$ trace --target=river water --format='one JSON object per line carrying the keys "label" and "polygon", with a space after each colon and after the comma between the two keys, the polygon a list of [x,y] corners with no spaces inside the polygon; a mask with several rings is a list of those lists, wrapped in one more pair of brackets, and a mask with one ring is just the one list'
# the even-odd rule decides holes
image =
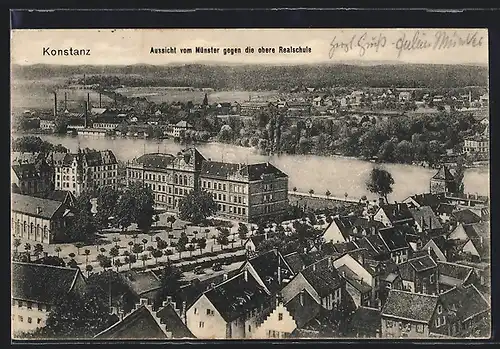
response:
{"label": "river water", "polygon": [[[358,198],[365,194],[369,199],[373,199],[377,196],[366,191],[365,180],[374,164],[368,161],[350,158],[338,157],[326,157],[311,155],[287,155],[271,156],[261,155],[254,149],[232,145],[216,143],[209,143],[196,145],[200,152],[207,158],[219,161],[247,163],[269,161],[289,175],[289,189],[296,187],[298,191],[307,192],[312,188],[316,194],[324,194],[328,189],[333,196],[343,197],[346,192],[350,198]],[[75,152],[79,146],[100,150],[111,149],[119,160],[126,161],[149,152],[163,152],[176,154],[183,146],[170,140],[155,140],[134,138],[87,136],[51,135],[36,135],[54,144],[61,144]],[[429,192],[429,180],[436,171],[418,166],[398,164],[384,164],[383,166],[391,173],[394,179],[393,193],[389,197],[389,201],[400,201],[413,194]],[[466,170],[464,178],[465,192],[489,195],[489,172],[487,168],[475,168]]]}

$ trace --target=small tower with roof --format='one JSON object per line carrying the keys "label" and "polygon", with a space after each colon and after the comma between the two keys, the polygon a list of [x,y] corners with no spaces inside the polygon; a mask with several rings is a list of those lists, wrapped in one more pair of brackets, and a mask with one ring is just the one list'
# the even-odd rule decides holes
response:
{"label": "small tower with roof", "polygon": [[446,165],[442,165],[438,171],[430,180],[430,191],[432,194],[449,193],[455,193],[457,190],[456,185],[456,181],[454,176],[450,170]]}

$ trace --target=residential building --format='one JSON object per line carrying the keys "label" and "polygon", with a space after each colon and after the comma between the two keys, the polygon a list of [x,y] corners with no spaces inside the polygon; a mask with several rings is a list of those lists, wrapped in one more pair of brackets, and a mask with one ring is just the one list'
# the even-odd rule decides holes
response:
{"label": "residential building", "polygon": [[31,195],[48,192],[53,189],[53,170],[44,159],[37,159],[36,162],[27,163],[19,161],[15,162],[11,165],[11,182],[17,186],[22,194]]}
{"label": "residential building", "polygon": [[32,263],[12,262],[12,289],[11,293],[12,301],[11,313],[12,319],[12,328],[17,332],[30,332],[45,326],[47,317],[54,305],[57,299],[63,295],[74,292],[81,293],[85,292],[86,282],[79,268],[71,268]]}
{"label": "residential building", "polygon": [[464,139],[463,151],[465,154],[469,154],[474,153],[472,154],[487,155],[489,152],[489,137],[482,135],[473,135],[475,136],[468,137]]}
{"label": "residential building", "polygon": [[438,218],[434,213],[430,206],[422,206],[421,207],[411,208],[409,210],[414,220],[417,232],[420,233],[436,234],[441,232],[443,228]]}
{"label": "residential building", "polygon": [[448,239],[454,241],[457,247],[458,254],[468,258],[472,261],[478,262],[479,261],[489,261],[491,257],[490,246],[490,228],[488,222],[480,222],[482,223],[464,224],[460,224],[448,235]]}
{"label": "residential building", "polygon": [[438,216],[441,222],[445,223],[450,221],[452,214],[455,209],[455,205],[446,203],[440,203],[435,212]]}
{"label": "residential building", "polygon": [[367,236],[362,239],[357,240],[356,244],[361,248],[365,249],[372,259],[379,261],[386,261],[391,260],[391,254],[388,248],[382,238],[378,234],[374,235]]}
{"label": "residential building", "polygon": [[116,188],[118,185],[118,174],[117,170],[118,166],[117,160],[114,154],[111,150],[99,151],[88,149],[79,149],[76,154],[69,153],[65,153],[62,158],[58,155],[52,155],[50,160],[55,168],[54,181],[56,190],[65,190],[70,191],[77,197],[81,192],[86,189],[98,188],[104,186],[111,186]]}
{"label": "residential building", "polygon": [[491,308],[490,301],[472,284],[465,286],[456,286],[446,291],[440,295],[440,299],[443,305],[446,321],[441,322],[442,326],[437,326],[433,331],[437,333],[454,337],[478,337],[489,338],[491,334]]}
{"label": "residential building", "polygon": [[454,211],[451,216],[453,219],[454,217],[454,221],[461,224],[469,224],[480,223],[481,221],[481,217],[475,213],[470,209],[460,209],[462,210]]}
{"label": "residential building", "polygon": [[122,123],[122,120],[113,115],[104,115],[95,118],[92,123],[92,128],[97,129],[102,129],[106,130],[113,131]]}
{"label": "residential building", "polygon": [[457,191],[457,185],[456,180],[454,176],[446,165],[442,165],[438,171],[430,180],[430,190],[431,194],[449,193],[453,193]]}
{"label": "residential building", "polygon": [[263,110],[271,105],[272,104],[268,102],[254,101],[248,101],[246,102],[242,102],[240,105],[240,114],[244,116],[251,116],[256,112],[263,111]]}
{"label": "residential building", "polygon": [[381,337],[381,313],[380,309],[361,306],[357,308],[353,314],[349,318],[346,333],[346,337],[357,338],[368,338],[372,339]]}
{"label": "residential building", "polygon": [[93,338],[108,340],[127,340],[150,339],[188,339],[195,338],[193,334],[188,329],[183,319],[185,314],[182,314],[182,308],[178,309],[175,303],[169,299],[163,302],[162,306],[158,309],[153,309],[147,298],[141,298],[140,301],[132,311],[124,316],[120,314],[121,318],[120,320],[98,334]]}
{"label": "residential building", "polygon": [[54,131],[55,129],[55,121],[53,120],[44,119],[40,119],[40,129],[45,130]]}
{"label": "residential building", "polygon": [[307,116],[311,114],[311,105],[309,102],[297,101],[288,101],[287,104],[287,112],[291,113],[292,115],[296,115]]}
{"label": "residential building", "polygon": [[324,241],[333,243],[334,244],[355,241],[367,235],[372,235],[377,233],[379,229],[384,227],[384,224],[371,218],[364,218],[353,216],[341,216],[333,218],[332,222],[327,227],[323,233],[323,237]]}
{"label": "residential building", "polygon": [[314,107],[319,107],[323,106],[325,101],[323,97],[322,96],[318,96],[314,98],[313,97],[312,103]]}
{"label": "residential building", "polygon": [[271,298],[259,284],[252,274],[246,270],[223,282],[200,295],[187,310],[187,327],[197,338],[210,339],[237,339],[250,338],[257,327],[265,318],[273,306]]}
{"label": "residential building", "polygon": [[339,275],[345,280],[345,287],[346,291],[350,296],[354,302],[356,307],[365,306],[371,306],[374,286],[374,280],[371,274],[365,269],[361,263],[348,254],[346,254],[332,262]]}
{"label": "residential building", "polygon": [[256,234],[247,239],[247,240],[244,244],[245,249],[249,254],[253,254],[257,252],[258,251],[258,247],[263,241],[267,240],[268,236],[267,233],[263,233],[265,234]]}
{"label": "residential building", "polygon": [[398,268],[402,281],[404,290],[415,293],[434,294],[438,294],[438,271],[436,262],[428,255],[424,255],[419,257],[413,258],[404,263],[399,264]]}
{"label": "residential building", "polygon": [[293,277],[281,291],[282,297],[285,304],[295,297],[301,292],[305,291],[311,295],[316,302],[323,308],[327,310],[332,310],[338,308],[345,299],[346,295],[345,287],[345,282],[339,274],[333,267],[332,258],[328,257],[325,260],[329,263],[326,265],[319,263],[315,263],[306,267]]}
{"label": "residential building", "polygon": [[[391,227],[380,229],[378,235],[379,235],[387,250],[391,260],[396,264],[404,263],[408,260],[409,256],[409,251],[410,247],[406,239],[406,233],[412,228],[408,227],[397,226],[395,227]],[[409,229],[402,229],[404,228],[411,228]]]}
{"label": "residential building", "polygon": [[477,281],[477,275],[475,272],[473,267],[460,264],[438,261],[437,263],[439,279],[438,277],[439,289],[440,293],[446,292],[448,290],[454,287],[467,286],[472,284]]}
{"label": "residential building", "polygon": [[389,204],[381,205],[375,214],[373,218],[374,220],[382,222],[386,227],[391,227],[397,225],[413,225],[414,221],[413,217],[406,204],[402,203],[395,203],[393,204]]}
{"label": "residential building", "polygon": [[25,195],[13,193],[11,196],[12,200],[11,212],[12,228],[12,234],[23,239],[50,244],[64,239],[65,231],[68,220],[73,215],[67,205],[62,202]]}
{"label": "residential building", "polygon": [[279,251],[275,250],[271,250],[246,260],[239,269],[239,272],[248,271],[255,279],[262,288],[270,295],[276,294],[294,275],[293,271]]}
{"label": "residential building", "polygon": [[402,102],[406,102],[411,100],[411,92],[407,91],[403,91],[399,93],[399,101]]}
{"label": "residential building", "polygon": [[202,189],[212,194],[218,208],[217,215],[225,218],[246,221],[256,221],[260,219],[272,217],[284,213],[288,200],[288,176],[270,163],[246,164],[239,164],[210,161],[206,160],[194,147],[183,151],[179,155],[163,154],[146,154],[127,163],[127,183],[134,181],[139,181],[150,187],[153,191],[156,206],[171,212],[177,212],[179,200],[192,190]]}
{"label": "residential building", "polygon": [[444,201],[444,196],[442,193],[438,194],[426,193],[421,194],[417,194],[409,197],[402,201],[402,203],[406,203],[409,208],[418,208],[424,206],[429,206],[434,212]]}
{"label": "residential building", "polygon": [[194,127],[186,121],[182,120],[183,121],[180,121],[172,127],[172,136],[175,137],[180,137],[181,133],[190,130],[194,129]]}
{"label": "residential building", "polygon": [[434,260],[439,261],[446,262],[448,258],[449,250],[449,245],[446,238],[442,236],[437,236],[439,237],[434,237],[429,240],[422,248],[423,251],[425,251],[432,256]]}
{"label": "residential building", "polygon": [[443,304],[437,295],[422,294],[392,289],[389,293],[387,300],[381,312],[381,329],[383,338],[429,338],[431,333],[440,327],[446,325],[446,316],[443,308]]}

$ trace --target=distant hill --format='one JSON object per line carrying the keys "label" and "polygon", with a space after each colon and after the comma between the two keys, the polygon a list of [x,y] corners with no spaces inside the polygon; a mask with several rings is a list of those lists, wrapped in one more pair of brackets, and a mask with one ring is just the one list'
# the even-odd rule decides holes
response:
{"label": "distant hill", "polygon": [[238,65],[214,64],[158,65],[139,64],[124,66],[108,65],[98,66],[84,65],[80,66],[66,65],[44,65],[40,64],[27,66],[16,65],[12,67],[13,79],[42,79],[59,77],[68,77],[85,74],[89,77],[93,75],[117,75],[122,84],[130,86],[178,86],[211,87],[219,89],[234,89],[255,90],[276,89],[300,86],[320,87],[341,86],[366,87],[400,87],[413,88],[417,87],[444,88],[471,86],[488,86],[488,67],[477,65],[447,65],[391,63],[386,64],[350,62],[350,63],[295,65]]}

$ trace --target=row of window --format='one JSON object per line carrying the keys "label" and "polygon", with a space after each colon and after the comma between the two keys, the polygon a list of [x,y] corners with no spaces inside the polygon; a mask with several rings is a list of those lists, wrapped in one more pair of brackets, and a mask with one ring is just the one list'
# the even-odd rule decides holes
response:
{"label": "row of window", "polygon": [[[18,321],[20,322],[24,322],[24,317],[22,315],[18,315]],[[32,322],[33,324],[33,318],[31,317],[27,317],[27,323],[31,324]],[[42,325],[42,319],[40,318],[36,318],[37,322],[36,323],[40,325],[41,323]],[[15,317],[16,316],[12,315],[12,320],[15,321]]]}
{"label": "row of window", "polygon": [[218,208],[218,210],[222,212],[226,212],[241,215],[246,215],[246,208],[244,207],[236,207],[228,205],[227,206],[224,204],[217,204]]}
{"label": "row of window", "polygon": [[[214,181],[204,180],[202,180],[201,183],[202,188],[222,191],[226,191],[227,187],[226,183]],[[245,185],[229,184],[229,191],[238,193],[247,194],[247,186]]]}
{"label": "row of window", "polygon": [[[230,203],[241,204],[247,204],[246,200],[246,196],[234,196],[230,195],[229,197],[229,201]],[[216,193],[212,193],[214,200],[221,201],[227,201],[227,197],[226,194]]]}
{"label": "row of window", "polygon": [[38,224],[35,226],[32,222],[29,226],[25,220],[21,225],[20,220],[16,220],[15,224],[13,219],[14,231],[15,229],[15,235],[25,237],[29,238],[35,235],[35,239],[38,240],[38,239],[42,234],[43,232],[43,238],[46,239],[48,238],[48,230],[47,226],[43,226],[43,228]]}
{"label": "row of window", "polygon": [[418,333],[424,333],[424,325],[422,324],[413,324],[408,322],[406,323],[396,321],[388,320],[386,322],[386,326],[387,328],[398,327],[399,325],[400,330],[406,329],[405,330],[406,332],[410,332],[412,330],[412,326],[415,326],[415,331]]}
{"label": "row of window", "polygon": [[[12,299],[12,306],[16,306],[16,303],[18,308],[21,308],[25,306],[28,310],[32,310],[34,306],[34,303],[29,301],[16,300]],[[50,305],[44,305],[40,303],[35,303],[36,306],[39,311],[44,311],[42,310],[50,311]]]}

